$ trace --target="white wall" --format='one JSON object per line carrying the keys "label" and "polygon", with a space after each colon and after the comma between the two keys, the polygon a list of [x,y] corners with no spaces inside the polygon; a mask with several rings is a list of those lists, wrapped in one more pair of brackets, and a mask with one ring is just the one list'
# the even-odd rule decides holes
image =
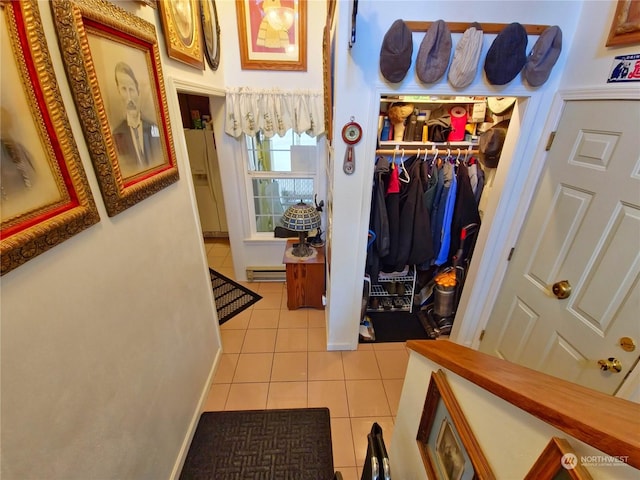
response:
{"label": "white wall", "polygon": [[[224,103],[216,101],[219,110],[214,113],[214,124],[223,188],[235,274],[238,279],[246,279],[245,266],[281,266],[286,241],[282,239],[259,237],[253,236],[248,226],[250,221],[246,186],[244,182],[244,174],[247,165],[242,140],[233,138],[224,133]],[[308,0],[307,5],[307,70],[303,72],[286,71],[242,70],[241,66],[236,17],[235,2],[228,0],[216,1],[221,29],[221,43],[223,51],[221,61],[223,66],[225,87],[279,88],[283,90],[308,89],[313,90],[322,90],[322,31],[326,14],[326,0]],[[324,148],[319,150],[318,166],[323,166]],[[318,201],[324,197],[324,185],[318,192]],[[318,139],[323,146],[322,136]]]}
{"label": "white wall", "polygon": [[[356,42],[350,51],[347,45],[350,31],[350,2],[339,2],[336,53],[334,135],[335,157],[339,164],[344,156],[345,146],[340,137],[341,128],[353,116],[364,128],[363,140],[355,147],[357,163],[355,175],[347,176],[337,167],[332,178],[334,203],[332,277],[329,286],[329,349],[353,349],[357,347],[357,334],[364,265],[376,141],[379,97],[381,93],[408,93],[442,95],[491,95],[529,97],[528,106],[521,119],[524,134],[513,148],[514,155],[509,169],[499,168],[495,181],[514,189],[525,182],[541,132],[566,62],[571,53],[571,42],[577,29],[582,3],[578,1],[481,1],[386,1],[361,2],[358,7]],[[413,33],[413,63],[405,79],[400,84],[388,84],[379,73],[379,51],[385,33],[396,18],[419,21],[433,21],[438,19],[461,22],[467,21],[559,25],[566,45],[547,83],[537,89],[531,89],[518,77],[504,87],[491,86],[483,79],[482,60],[476,77],[470,86],[460,91],[452,89],[445,78],[433,85],[422,85],[415,76],[415,62],[423,33]],[[493,215],[501,220],[482,227],[479,235],[476,252],[488,244],[499,254],[505,246],[487,240],[505,233],[492,230],[509,223],[509,218],[514,214],[512,198],[508,201],[503,199],[493,199]],[[476,254],[467,278],[472,286],[480,261]],[[496,35],[484,35],[482,59]],[[538,37],[529,37],[528,52]],[[486,262],[484,268],[493,270],[496,266]],[[453,34],[454,46],[462,34]],[[517,190],[505,196],[517,198]],[[582,28],[590,28],[589,24],[583,24]],[[470,293],[467,286],[465,296]]]}
{"label": "white wall", "polygon": [[[448,370],[443,368],[452,391],[496,478],[501,479],[520,479],[524,477],[552,437],[556,436],[567,440],[577,456],[607,455],[542,421]],[[407,480],[427,479],[424,466],[416,442],[417,433],[427,393],[431,373],[442,368],[436,363],[411,350],[410,356],[389,450],[392,477]],[[604,479],[634,478],[638,471],[627,465],[611,467],[590,465],[587,469],[593,478]]]}
{"label": "white wall", "polygon": [[[187,158],[176,93],[166,89],[181,180],[111,219],[107,216],[63,68],[48,1],[39,3],[47,40],[70,122],[102,221],[2,277],[1,331],[2,395],[2,479],[169,478],[197,417],[201,400],[206,395],[216,356],[220,351],[220,339]],[[222,83],[220,72],[199,71],[167,58],[157,11],[138,2],[122,2],[123,7],[157,25],[166,86],[174,77],[213,85]]]}

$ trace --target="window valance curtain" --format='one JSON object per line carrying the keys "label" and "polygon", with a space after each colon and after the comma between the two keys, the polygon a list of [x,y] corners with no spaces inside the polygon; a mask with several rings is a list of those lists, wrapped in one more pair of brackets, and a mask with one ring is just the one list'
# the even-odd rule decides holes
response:
{"label": "window valance curtain", "polygon": [[302,90],[284,91],[277,89],[256,89],[244,87],[226,89],[226,108],[225,133],[237,138],[243,133],[254,136],[260,130],[268,139],[277,133],[282,137],[289,129],[293,129],[297,134],[306,133],[313,137],[324,133],[324,107],[322,91]]}

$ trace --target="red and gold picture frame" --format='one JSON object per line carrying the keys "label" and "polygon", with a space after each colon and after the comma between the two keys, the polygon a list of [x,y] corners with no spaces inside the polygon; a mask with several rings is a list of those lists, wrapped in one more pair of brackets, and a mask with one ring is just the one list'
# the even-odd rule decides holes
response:
{"label": "red and gold picture frame", "polygon": [[65,68],[108,215],[114,216],[167,187],[179,179],[157,39],[154,25],[104,0],[52,0],[51,5]]}
{"label": "red and gold picture frame", "polygon": [[27,0],[19,2],[0,1],[1,56],[6,60],[0,69],[1,149],[0,159],[1,187],[1,229],[0,233],[1,275],[5,274],[31,259],[63,242],[99,221],[99,215],[89,187],[59,89],[45,37],[37,0]]}
{"label": "red and gold picture frame", "polygon": [[306,0],[265,0],[259,3],[252,0],[236,0],[236,6],[241,62],[241,69],[297,71],[307,71],[307,32],[306,28],[307,16],[306,10],[307,4]]}
{"label": "red and gold picture frame", "polygon": [[552,437],[551,439],[525,477],[525,480],[556,480],[561,479],[584,480],[592,480],[592,477],[584,466],[580,464],[578,457],[567,440],[559,437]]}

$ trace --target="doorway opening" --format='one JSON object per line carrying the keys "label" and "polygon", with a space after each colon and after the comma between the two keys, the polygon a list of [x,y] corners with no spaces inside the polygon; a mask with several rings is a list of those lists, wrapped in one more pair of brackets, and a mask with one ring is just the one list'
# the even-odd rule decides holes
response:
{"label": "doorway opening", "polygon": [[[364,288],[360,341],[403,341],[413,338],[435,338],[449,335],[460,306],[464,287],[473,281],[473,258],[481,256],[486,234],[491,225],[518,133],[521,115],[516,97],[393,95],[381,95],[380,102],[378,142]],[[385,338],[388,332],[391,340]]]}

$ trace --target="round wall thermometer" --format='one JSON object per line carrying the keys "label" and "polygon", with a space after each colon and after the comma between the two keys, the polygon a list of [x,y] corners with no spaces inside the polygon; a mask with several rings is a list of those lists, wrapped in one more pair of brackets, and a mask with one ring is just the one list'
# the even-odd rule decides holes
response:
{"label": "round wall thermometer", "polygon": [[343,165],[343,170],[345,174],[353,174],[355,170],[355,156],[353,146],[361,140],[362,136],[362,127],[354,121],[354,117],[351,117],[351,121],[344,126],[342,130],[342,136],[343,140],[347,145],[347,149]]}

